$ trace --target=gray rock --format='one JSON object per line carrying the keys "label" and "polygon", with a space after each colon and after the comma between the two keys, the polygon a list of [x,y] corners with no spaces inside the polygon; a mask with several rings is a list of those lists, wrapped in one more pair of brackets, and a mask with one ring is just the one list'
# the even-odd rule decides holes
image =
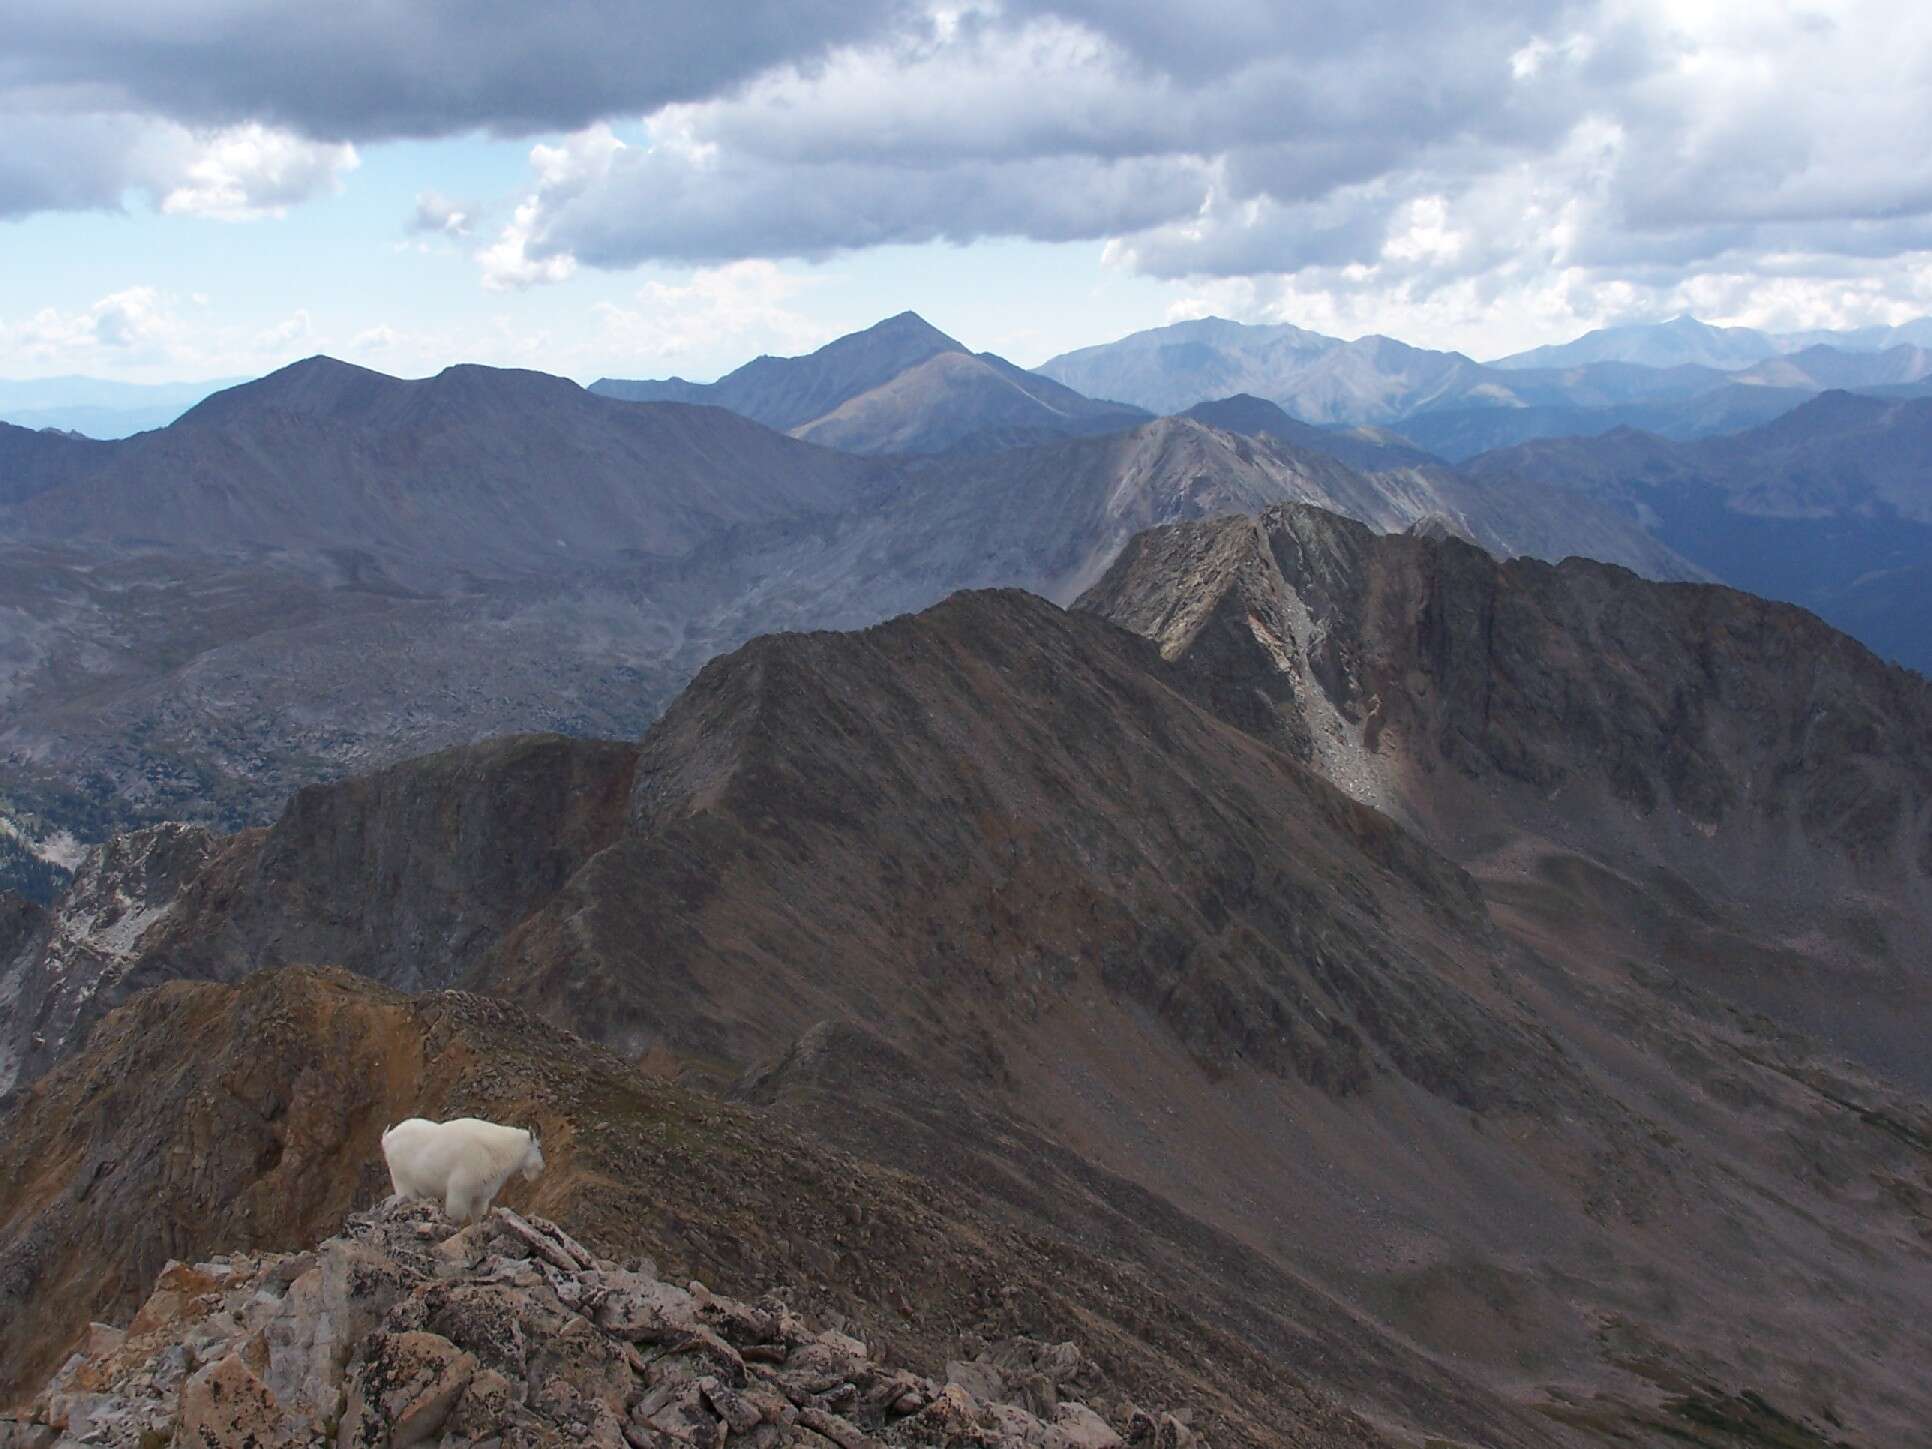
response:
{"label": "gray rock", "polygon": [[[875,1448],[886,1443],[965,1444],[1032,1449],[1114,1449],[1120,1442],[1088,1408],[1062,1402],[1046,1416],[1000,1398],[1013,1376],[989,1358],[1019,1366],[1035,1387],[1088,1372],[1078,1349],[1017,1340],[993,1346],[985,1360],[953,1363],[948,1386],[873,1361],[864,1342],[836,1330],[815,1331],[775,1300],[753,1305],[602,1262],[559,1228],[497,1210],[480,1225],[424,1248],[430,1208],[392,1203],[350,1219],[346,1232],[307,1253],[168,1265],[139,1317],[140,1335],[96,1324],[34,1402],[31,1420],[0,1421],[0,1449],[41,1449],[56,1439],[138,1446],[169,1439],[210,1449],[310,1445],[331,1436],[337,1449],[404,1449],[419,1444],[681,1449]],[[1179,1417],[1145,1420],[1150,1449],[1187,1449],[1194,1441]]]}
{"label": "gray rock", "polygon": [[338,1449],[404,1449],[437,1436],[477,1371],[477,1358],[438,1335],[411,1330],[400,1334],[378,1333],[370,1336],[359,1351],[337,1440]]}

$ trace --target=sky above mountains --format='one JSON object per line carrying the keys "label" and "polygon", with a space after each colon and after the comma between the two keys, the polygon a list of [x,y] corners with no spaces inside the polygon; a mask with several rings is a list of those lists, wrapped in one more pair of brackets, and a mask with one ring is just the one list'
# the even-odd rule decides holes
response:
{"label": "sky above mountains", "polygon": [[256,373],[319,350],[404,375],[467,359],[579,376],[716,375],[757,352],[796,353],[909,306],[968,344],[1023,361],[1206,312],[1498,356],[1611,323],[1677,315],[1780,330],[1896,322],[1932,312],[1932,162],[1915,139],[1932,111],[1932,16],[1917,5],[1859,0],[1811,5],[1631,0],[1402,4],[1041,0],[935,5],[908,0],[747,0],[727,7],[582,0],[535,7],[503,0],[357,1],[299,8],[248,0],[13,0],[0,86],[0,377],[80,373],[145,381]]}

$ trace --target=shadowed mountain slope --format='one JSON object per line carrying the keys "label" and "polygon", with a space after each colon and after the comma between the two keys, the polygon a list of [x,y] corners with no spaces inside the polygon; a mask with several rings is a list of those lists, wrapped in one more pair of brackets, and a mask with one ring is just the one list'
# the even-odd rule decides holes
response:
{"label": "shadowed mountain slope", "polygon": [[0,507],[23,502],[34,494],[86,476],[111,455],[110,446],[62,432],[30,429],[0,422]]}
{"label": "shadowed mountain slope", "polygon": [[1434,456],[1410,445],[1396,435],[1369,428],[1319,428],[1296,419],[1272,402],[1245,393],[1195,404],[1181,415],[1234,434],[1272,436],[1311,452],[1324,453],[1360,471],[1372,473],[1397,468],[1433,465],[1441,461]]}
{"label": "shadowed mountain slope", "polygon": [[1388,811],[1473,870],[1521,871],[1549,852],[1574,853],[1696,912],[1751,921],[1769,937],[1801,943],[1858,993],[1787,994],[1775,977],[1728,983],[1758,1010],[1805,1013],[1785,1025],[1828,1035],[1843,1049],[1932,1090],[1913,1038],[1932,1015],[1932,990],[1915,945],[1932,919],[1932,685],[1881,660],[1804,612],[1722,588],[1653,584],[1596,563],[1500,562],[1458,541],[1383,536],[1314,509],[1286,507],[1254,520],[1220,520],[1143,534],[1080,605],[1150,637],[1217,710],[1308,761],[1355,796]]}
{"label": "shadowed mountain slope", "polygon": [[92,450],[102,461],[85,476],[44,488],[0,515],[0,535],[18,539],[156,544],[172,547],[360,550],[435,567],[528,573],[682,552],[723,527],[852,506],[870,476],[863,464],[791,442],[723,413],[616,404],[549,375],[462,366],[421,381],[405,381],[317,357],[205,400],[168,429]]}
{"label": "shadowed mountain slope", "polygon": [[1510,408],[1454,406],[1410,416],[1392,425],[1391,436],[1431,451],[1460,465],[1483,453],[1540,439],[1590,439],[1632,428],[1673,439],[1703,438],[1763,425],[1816,396],[1816,388],[1727,383],[1689,397],[1589,406],[1555,403]]}

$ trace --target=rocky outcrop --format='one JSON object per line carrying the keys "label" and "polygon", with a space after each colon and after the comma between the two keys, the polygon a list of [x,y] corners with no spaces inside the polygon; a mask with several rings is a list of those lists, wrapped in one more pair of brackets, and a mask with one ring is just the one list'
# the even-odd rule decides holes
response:
{"label": "rocky outcrop", "polygon": [[0,1422],[0,1445],[185,1443],[219,1449],[335,1444],[340,1449],[398,1449],[417,1444],[601,1445],[611,1449],[671,1449],[675,1446],[972,1446],[977,1449],[1188,1449],[1198,1442],[1185,1413],[1149,1413],[1118,1394],[1076,1344],[1013,1339],[947,1364],[939,1377],[884,1363],[849,1333],[810,1325],[775,1295],[750,1303],[664,1280],[646,1259],[622,1264],[596,1257],[555,1224],[500,1208],[460,1231],[431,1203],[394,1202],[348,1219],[341,1233],[302,1253],[234,1254],[165,1266],[140,1310],[124,1328],[95,1324],[22,1415]]}
{"label": "rocky outcrop", "polygon": [[1179,525],[1142,534],[1079,606],[1152,639],[1197,696],[1224,716],[1309,760],[1346,791],[1402,819],[1451,856],[1469,862],[1508,826],[1635,870],[1664,866],[1714,894],[1799,912],[1851,891],[1885,894],[1918,912],[1932,906],[1932,685],[1881,660],[1803,611],[1717,587],[1655,584],[1601,563],[1500,561],[1450,536],[1385,536],[1318,509],[1287,505],[1258,517]]}

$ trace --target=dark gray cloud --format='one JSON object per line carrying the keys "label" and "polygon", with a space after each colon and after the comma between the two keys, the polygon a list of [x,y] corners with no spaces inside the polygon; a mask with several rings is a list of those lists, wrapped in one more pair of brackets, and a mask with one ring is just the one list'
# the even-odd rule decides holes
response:
{"label": "dark gray cloud", "polygon": [[0,61],[0,93],[70,94],[89,109],[146,112],[205,127],[256,121],[315,139],[363,142],[481,130],[514,135],[578,128],[602,117],[648,112],[668,103],[706,98],[782,62],[811,63],[833,46],[914,24],[916,12],[898,0],[733,0],[728,5],[626,0],[338,0],[317,4],[267,0],[10,0]]}
{"label": "dark gray cloud", "polygon": [[48,117],[0,115],[0,217],[18,217],[41,211],[118,210],[125,192],[137,183],[141,172],[139,118],[124,116]]}
{"label": "dark gray cloud", "polygon": [[1020,0],[1006,9],[1009,16],[1052,16],[1076,22],[1108,37],[1141,66],[1199,86],[1251,71],[1257,62],[1289,58],[1311,76],[1335,60],[1379,62],[1378,70],[1409,66],[1425,57],[1438,62],[1441,82],[1452,88],[1467,79],[1459,64],[1507,53],[1529,35],[1573,29],[1599,7],[1556,0],[1523,0],[1504,6],[1485,0],[1396,0],[1371,6],[1355,0],[1231,0],[1208,7],[1149,0]]}
{"label": "dark gray cloud", "polygon": [[1204,166],[1187,158],[1027,158],[999,161],[965,160],[940,168],[899,169],[856,161],[789,165],[750,158],[694,167],[676,154],[632,148],[615,157],[608,174],[547,209],[534,254],[569,253],[591,266],[623,267],[651,258],[709,262],[755,256],[821,257],[857,247],[1008,236],[1058,241],[1137,231],[1190,214],[1200,207],[1209,185]]}

